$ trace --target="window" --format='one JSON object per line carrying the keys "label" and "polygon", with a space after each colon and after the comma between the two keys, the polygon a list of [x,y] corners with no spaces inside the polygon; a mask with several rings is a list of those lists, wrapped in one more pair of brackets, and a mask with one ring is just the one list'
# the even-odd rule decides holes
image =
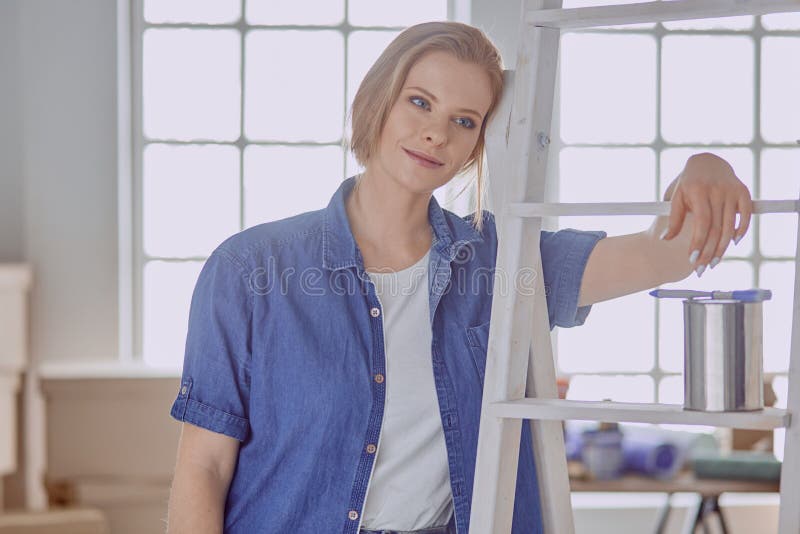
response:
{"label": "window", "polygon": [[[223,239],[247,227],[325,206],[342,179],[358,172],[357,164],[341,146],[346,113],[362,77],[381,51],[405,27],[426,20],[460,19],[467,12],[465,0],[409,0],[402,2],[366,0],[192,0],[133,0],[134,213],[133,354],[149,366],[178,367],[182,363],[192,289],[207,257]],[[465,215],[470,199],[463,194],[456,204],[450,202],[454,191],[436,191],[437,201]]]}
{"label": "window", "polygon": [[[800,100],[800,14],[777,14],[765,16],[630,25],[562,33],[561,49],[559,127],[557,151],[551,152],[551,162],[559,166],[561,202],[657,201],[693,152],[711,151],[728,160],[756,199],[797,198],[800,191]],[[570,398],[597,400],[607,398],[618,401],[683,403],[683,338],[682,309],[679,299],[656,300],[644,292],[597,305],[583,327],[558,331],[559,372],[571,376]],[[793,291],[796,218],[788,213],[753,217],[746,238],[736,246],[731,245],[717,268],[665,287],[732,290],[759,287],[773,290],[773,300],[764,303],[764,372],[777,375],[773,383],[781,406],[786,403]],[[630,217],[560,217],[559,227],[606,230],[612,235],[641,231],[649,226],[652,216]],[[605,3],[567,0],[564,7]]]}

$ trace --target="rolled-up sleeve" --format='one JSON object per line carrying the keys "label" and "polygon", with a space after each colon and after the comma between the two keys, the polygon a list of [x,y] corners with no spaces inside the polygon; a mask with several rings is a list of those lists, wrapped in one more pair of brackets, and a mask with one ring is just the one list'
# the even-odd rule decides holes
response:
{"label": "rolled-up sleeve", "polygon": [[551,331],[555,326],[570,327],[583,325],[591,309],[591,305],[577,307],[582,279],[588,259],[595,245],[608,234],[603,231],[586,231],[571,229],[563,229],[556,232],[542,231],[540,245],[545,290]]}
{"label": "rolled-up sleeve", "polygon": [[177,396],[172,405],[170,413],[173,418],[244,441],[249,435],[248,405],[250,384],[251,332],[253,294],[248,288],[246,269],[229,253],[219,247],[212,253],[201,270],[192,295],[181,380]]}

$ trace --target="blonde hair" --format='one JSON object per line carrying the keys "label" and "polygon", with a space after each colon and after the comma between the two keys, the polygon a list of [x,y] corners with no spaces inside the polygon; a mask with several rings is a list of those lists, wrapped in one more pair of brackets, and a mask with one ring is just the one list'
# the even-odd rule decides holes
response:
{"label": "blonde hair", "polygon": [[363,167],[376,151],[387,118],[413,65],[425,54],[435,51],[449,52],[459,60],[475,64],[483,68],[489,77],[492,94],[491,104],[483,121],[475,147],[458,174],[475,168],[477,173],[475,209],[472,223],[478,230],[482,230],[482,198],[485,190],[483,169],[486,126],[502,94],[503,86],[503,67],[500,52],[480,29],[462,23],[446,21],[438,21],[418,24],[407,28],[391,42],[365,75],[354,98],[351,110],[352,134],[349,147],[356,159]]}

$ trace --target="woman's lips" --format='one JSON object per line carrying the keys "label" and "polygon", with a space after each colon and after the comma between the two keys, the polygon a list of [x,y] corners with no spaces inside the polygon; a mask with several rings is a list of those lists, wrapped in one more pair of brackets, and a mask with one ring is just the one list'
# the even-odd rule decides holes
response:
{"label": "woman's lips", "polygon": [[438,163],[427,159],[421,156],[419,156],[404,148],[403,149],[409,156],[413,160],[422,166],[428,168],[437,168],[443,165],[442,163]]}

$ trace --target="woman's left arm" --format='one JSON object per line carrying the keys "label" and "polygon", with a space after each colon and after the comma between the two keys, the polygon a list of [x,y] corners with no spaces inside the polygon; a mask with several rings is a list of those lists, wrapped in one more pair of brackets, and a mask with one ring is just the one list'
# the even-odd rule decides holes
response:
{"label": "woman's left arm", "polygon": [[[606,238],[599,241],[589,256],[582,280],[578,305],[583,306],[652,288],[664,283],[682,280],[694,271],[700,277],[707,266],[714,267],[720,260],[731,241],[736,245],[748,230],[752,209],[752,202],[749,190],[737,177],[726,160],[709,153],[691,155],[679,176],[671,183],[664,196],[664,201],[671,200],[670,216],[658,216],[650,227],[642,232]],[[735,226],[738,212],[739,224]]]}

